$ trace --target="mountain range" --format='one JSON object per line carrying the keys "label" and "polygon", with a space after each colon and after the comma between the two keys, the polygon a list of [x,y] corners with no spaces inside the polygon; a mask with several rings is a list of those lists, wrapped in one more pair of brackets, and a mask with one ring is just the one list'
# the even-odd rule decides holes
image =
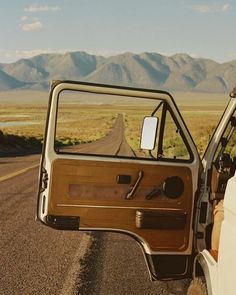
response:
{"label": "mountain range", "polygon": [[157,53],[143,53],[139,54],[129,53],[125,53],[109,57],[105,57],[89,54],[85,52],[70,52],[63,54],[43,54],[27,59],[21,59],[15,62],[8,64],[0,63],[0,91],[20,89],[47,90],[51,80],[74,80],[108,84],[121,85],[135,87],[159,89],[170,91],[191,91],[220,93],[225,92],[230,92],[236,85],[236,60],[224,63],[219,63],[210,59],[198,58],[194,58],[186,54],[177,54],[168,57]]}

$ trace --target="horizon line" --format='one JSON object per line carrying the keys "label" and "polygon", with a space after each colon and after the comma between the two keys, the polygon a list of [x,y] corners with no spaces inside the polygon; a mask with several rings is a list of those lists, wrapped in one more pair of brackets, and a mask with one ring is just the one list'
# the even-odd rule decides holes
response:
{"label": "horizon line", "polygon": [[96,56],[100,56],[106,58],[117,56],[125,54],[130,54],[139,55],[147,53],[148,54],[155,54],[160,55],[166,57],[172,57],[176,55],[186,55],[194,59],[200,59],[211,60],[220,64],[231,62],[236,60],[236,57],[225,61],[220,61],[209,57],[205,57],[190,53],[182,52],[171,53],[167,53],[152,51],[134,51],[126,50],[122,51],[106,50],[92,50],[60,49],[56,50],[50,49],[41,49],[37,50],[0,50],[0,59],[2,59],[1,56],[3,56],[3,60],[0,60],[0,64],[11,64],[23,59],[30,59],[42,55],[47,55],[51,54],[64,55],[70,53],[85,53],[89,55]]}

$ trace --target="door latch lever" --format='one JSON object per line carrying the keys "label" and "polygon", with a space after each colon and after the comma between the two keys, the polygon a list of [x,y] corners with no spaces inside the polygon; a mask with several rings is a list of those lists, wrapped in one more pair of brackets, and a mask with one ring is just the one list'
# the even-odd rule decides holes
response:
{"label": "door latch lever", "polygon": [[162,194],[162,190],[159,188],[157,188],[153,190],[147,195],[145,197],[146,200],[151,200],[152,198],[160,196]]}

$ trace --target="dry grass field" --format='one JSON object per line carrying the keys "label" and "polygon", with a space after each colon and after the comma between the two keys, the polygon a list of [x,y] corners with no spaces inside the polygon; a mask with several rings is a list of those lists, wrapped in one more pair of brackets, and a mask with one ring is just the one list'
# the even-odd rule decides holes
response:
{"label": "dry grass field", "polygon": [[[101,107],[89,104],[80,106],[79,115],[72,102],[63,106],[60,111],[57,136],[59,140],[63,141],[67,144],[69,142],[84,142],[93,141],[104,136],[108,133],[112,126],[118,113],[123,113],[126,124],[126,136],[131,146],[137,148],[138,141],[134,139],[140,135],[137,133],[140,128],[140,118],[151,110],[150,106],[143,107],[142,109],[127,105],[123,106],[115,105],[115,108],[108,105]],[[13,91],[9,92],[0,92],[0,128],[4,133],[15,134],[21,136],[41,138],[43,137],[47,108],[48,93],[32,91]],[[173,95],[183,117],[196,144],[201,155],[202,155],[211,135],[223,112],[228,100],[227,94],[178,93],[174,93]],[[89,129],[94,131],[92,135],[88,133]]]}
{"label": "dry grass field", "polygon": [[186,93],[182,94],[178,92],[175,97],[176,102],[187,126],[196,144],[200,154],[202,155],[210,138],[220,119],[229,100],[229,96],[226,94],[208,94],[198,93],[190,94]]}

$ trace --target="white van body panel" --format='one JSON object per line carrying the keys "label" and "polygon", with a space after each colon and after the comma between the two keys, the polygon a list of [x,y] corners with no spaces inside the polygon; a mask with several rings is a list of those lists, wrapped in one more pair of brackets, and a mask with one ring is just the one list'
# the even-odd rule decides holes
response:
{"label": "white van body panel", "polygon": [[207,287],[208,291],[208,295],[216,295],[217,293],[218,272],[218,264],[212,256],[208,250],[204,250],[199,254],[201,254],[203,259],[204,259],[204,264],[202,264],[203,269],[205,274]]}
{"label": "white van body panel", "polygon": [[224,201],[224,220],[222,223],[220,238],[218,257],[218,263],[214,260],[209,251],[205,250],[202,251],[201,254],[204,259],[204,271],[208,289],[208,293],[210,290],[210,295],[234,295],[236,292],[234,286],[235,279],[236,251],[236,174],[228,181]]}
{"label": "white van body panel", "polygon": [[218,291],[217,295],[223,294],[226,295],[232,295],[236,293],[234,284],[236,279],[235,275],[236,255],[236,174],[228,182],[224,202],[224,220],[222,224],[221,232],[219,249],[218,268]]}

